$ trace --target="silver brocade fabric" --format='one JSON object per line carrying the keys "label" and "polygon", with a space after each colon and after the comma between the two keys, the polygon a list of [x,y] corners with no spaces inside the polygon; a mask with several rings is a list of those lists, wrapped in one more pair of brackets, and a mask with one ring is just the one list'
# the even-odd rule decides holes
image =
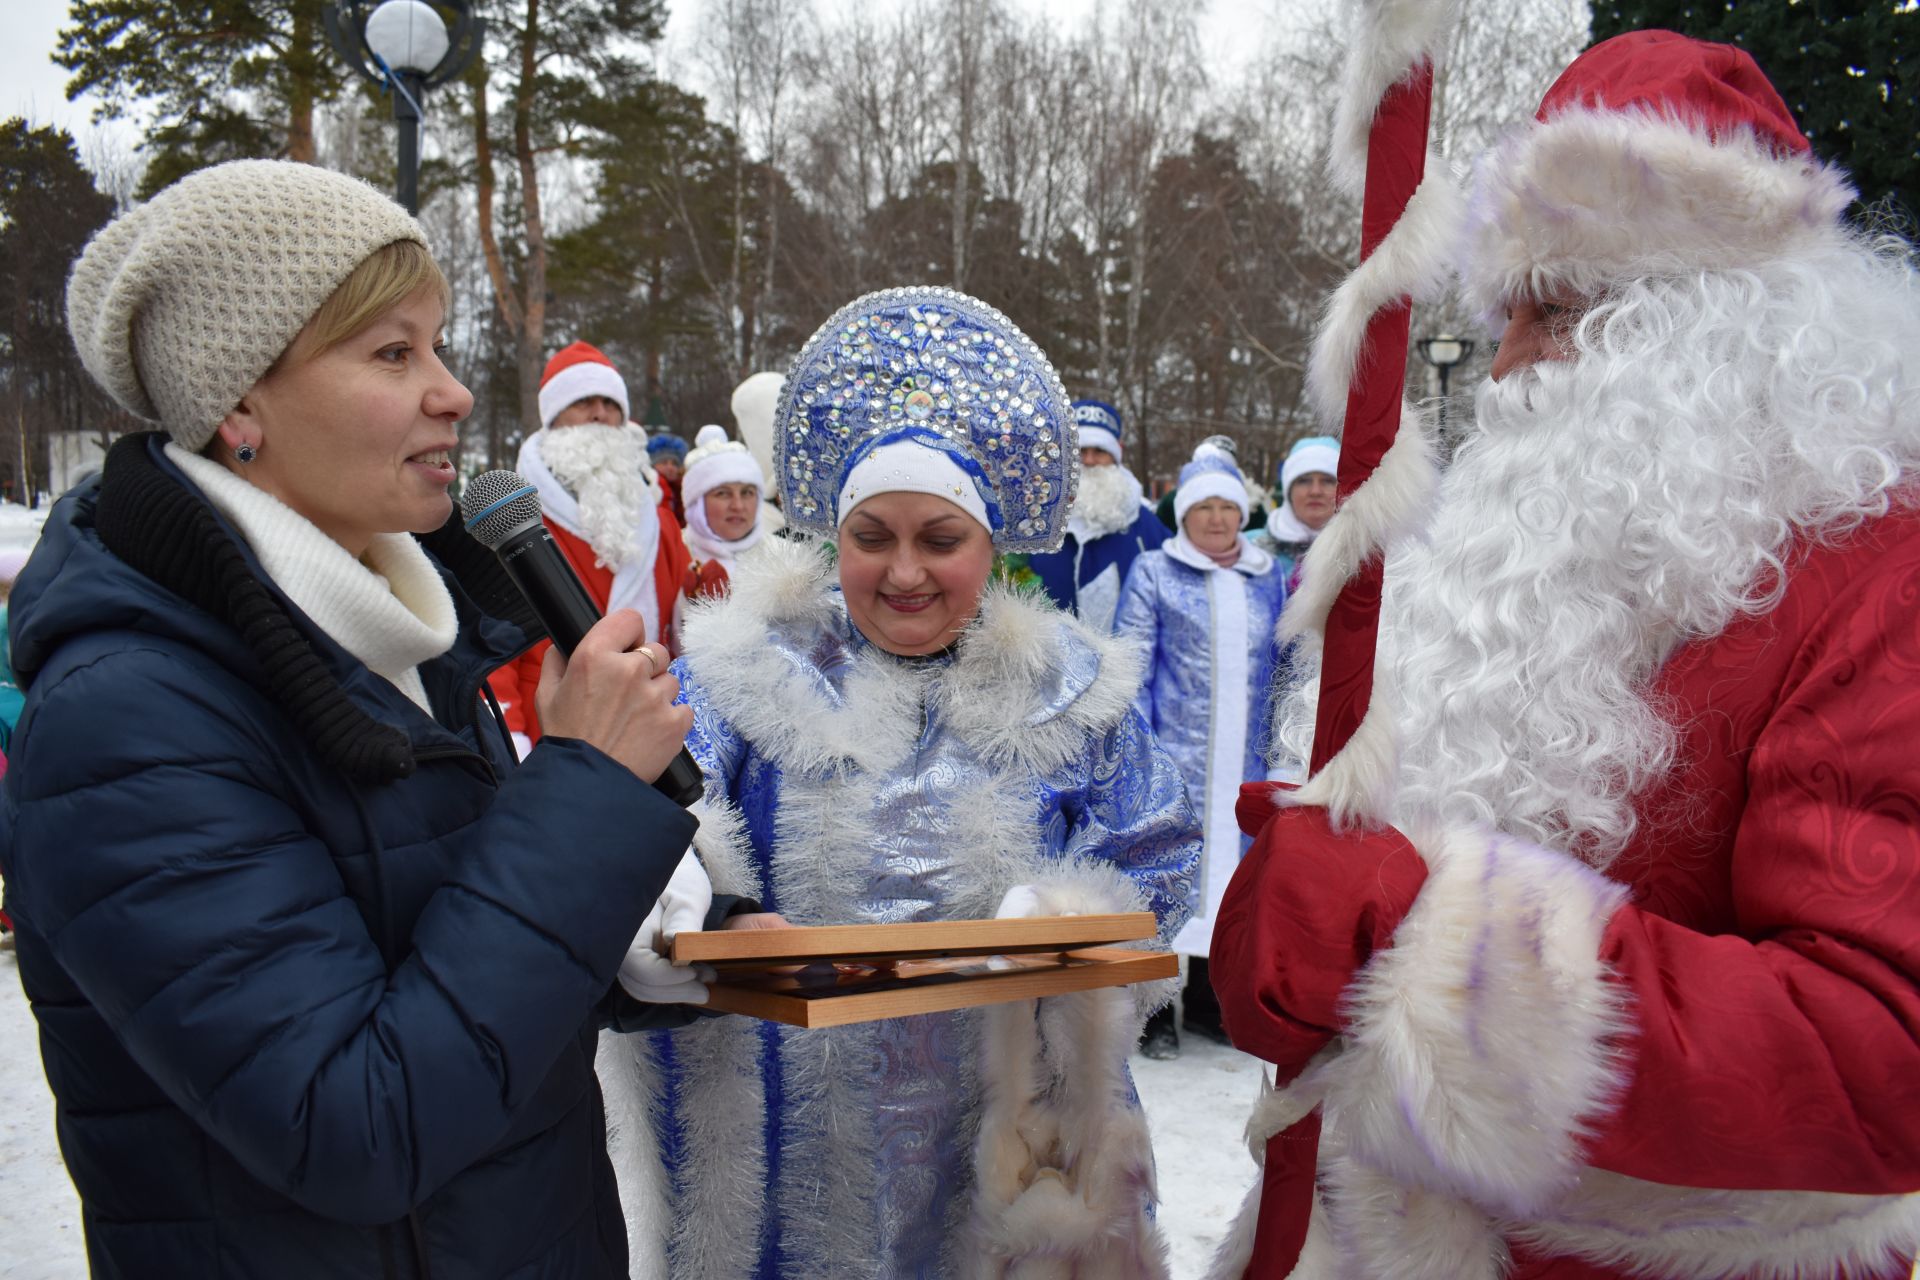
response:
{"label": "silver brocade fabric", "polygon": [[[1240,783],[1264,779],[1270,701],[1280,664],[1274,631],[1287,594],[1284,576],[1277,566],[1258,576],[1234,575],[1244,586],[1241,600],[1227,609],[1209,581],[1228,574],[1193,567],[1158,548],[1134,560],[1118,609],[1115,632],[1135,638],[1153,658],[1136,703],[1160,745],[1177,764],[1195,808],[1201,811],[1206,837],[1194,925],[1174,941],[1177,951],[1204,956],[1209,951],[1213,910],[1247,845],[1233,811]],[[1229,678],[1223,667],[1239,672],[1238,700],[1221,683]],[[1242,715],[1245,720],[1228,734],[1216,717]],[[1237,754],[1221,744],[1237,737],[1245,744]]]}
{"label": "silver brocade fabric", "polygon": [[[900,662],[902,677],[919,682],[919,733],[908,761],[890,772],[848,776],[845,764],[810,773],[787,770],[743,738],[714,710],[700,681],[679,663],[684,698],[696,709],[689,750],[743,811],[766,905],[798,925],[891,922],[991,916],[1003,891],[1068,858],[1111,867],[1138,887],[1169,937],[1188,916],[1199,829],[1178,772],[1133,711],[1104,733],[1089,733],[1085,753],[1045,776],[998,774],[947,726],[939,711],[954,659],[896,660],[868,646],[841,614],[826,631],[775,633],[768,658],[844,707],[850,674],[860,662]],[[974,1052],[977,1018],[963,1012],[809,1031],[768,1024],[759,1042],[768,1116],[763,1135],[770,1177],[761,1206],[758,1277],[941,1276],[953,1270],[952,1244],[968,1208],[978,1089]],[[1046,724],[1072,704],[1098,673],[1099,659],[1064,630],[1052,685],[1025,709],[1024,724]],[[675,1184],[700,1176],[696,1118],[667,1107],[664,1144]],[[998,809],[1025,842],[1018,877],[978,856],[985,811]]]}
{"label": "silver brocade fabric", "polygon": [[1136,559],[1116,618],[1116,631],[1137,636],[1151,645],[1155,661],[1144,682],[1138,704],[1150,719],[1156,739],[1175,761],[1195,798],[1206,793],[1216,643],[1233,643],[1245,647],[1248,679],[1245,691],[1249,731],[1240,776],[1249,780],[1264,777],[1262,753],[1266,744],[1267,702],[1279,659],[1273,632],[1286,596],[1284,574],[1277,568],[1247,581],[1247,623],[1240,637],[1216,637],[1205,574],[1156,550]]}

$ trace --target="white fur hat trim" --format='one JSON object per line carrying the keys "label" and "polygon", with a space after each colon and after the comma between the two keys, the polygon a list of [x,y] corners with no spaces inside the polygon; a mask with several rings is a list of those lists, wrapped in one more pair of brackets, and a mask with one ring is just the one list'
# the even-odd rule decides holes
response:
{"label": "white fur hat trim", "polygon": [[682,502],[689,509],[709,492],[720,485],[738,483],[752,485],[764,498],[766,483],[761,467],[745,444],[727,439],[723,428],[711,424],[702,428],[696,438],[699,444],[688,455],[683,465]]}
{"label": "white fur hat trim", "polygon": [[584,359],[559,370],[541,386],[537,397],[543,427],[551,427],[556,417],[567,408],[580,400],[595,396],[605,397],[620,405],[623,419],[630,413],[627,388],[623,378],[611,365]]}
{"label": "white fur hat trim", "polygon": [[1790,255],[1803,246],[1840,233],[1842,215],[1855,194],[1843,175],[1807,156],[1781,154],[1745,127],[1711,140],[1703,130],[1645,111],[1569,109],[1518,133],[1480,162],[1469,209],[1464,274],[1470,301],[1491,316],[1517,296],[1560,292],[1592,297],[1625,280],[1733,269]]}

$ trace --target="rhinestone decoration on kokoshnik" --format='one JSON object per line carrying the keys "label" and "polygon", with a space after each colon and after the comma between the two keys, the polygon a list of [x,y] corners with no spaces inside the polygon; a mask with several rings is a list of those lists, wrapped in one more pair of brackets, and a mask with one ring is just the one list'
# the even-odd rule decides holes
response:
{"label": "rhinestone decoration on kokoshnik", "polygon": [[831,537],[838,531],[835,504],[848,472],[873,446],[910,429],[933,432],[986,481],[988,504],[997,507],[996,547],[1002,551],[1044,551],[1058,547],[1080,474],[1076,431],[1067,394],[1046,356],[999,311],[964,294],[941,287],[893,288],[864,296],[842,308],[807,341],[786,375],[775,416],[775,459],[787,520],[801,529]]}

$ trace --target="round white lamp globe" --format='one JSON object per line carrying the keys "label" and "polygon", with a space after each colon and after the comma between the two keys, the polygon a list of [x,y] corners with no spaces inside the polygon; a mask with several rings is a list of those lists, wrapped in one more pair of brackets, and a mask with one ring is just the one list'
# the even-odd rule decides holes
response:
{"label": "round white lamp globe", "polygon": [[431,72],[445,57],[450,44],[447,28],[437,12],[422,0],[384,0],[369,17],[364,31],[367,47],[396,72],[407,71],[423,74]]}

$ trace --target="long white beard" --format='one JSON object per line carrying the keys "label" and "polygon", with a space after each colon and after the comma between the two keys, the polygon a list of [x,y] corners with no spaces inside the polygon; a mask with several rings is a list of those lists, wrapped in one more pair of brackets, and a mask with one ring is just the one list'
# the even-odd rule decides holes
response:
{"label": "long white beard", "polygon": [[656,549],[635,532],[649,522],[656,522],[661,494],[647,459],[645,431],[630,425],[585,424],[546,430],[541,443],[541,457],[553,474],[579,502],[582,530],[602,564],[618,570],[643,556],[650,561]]}
{"label": "long white beard", "polygon": [[[1920,364],[1902,347],[1920,327],[1920,308],[1905,264],[1850,248],[1790,267],[1626,290],[1580,331],[1578,361],[1546,364],[1479,391],[1478,430],[1444,478],[1430,540],[1390,557],[1376,680],[1395,715],[1400,762],[1389,816],[1399,826],[1442,820],[1482,822],[1606,866],[1635,832],[1634,797],[1674,765],[1676,731],[1647,700],[1651,680],[1675,647],[1777,604],[1797,541],[1830,538],[1911,498],[1920,468]],[[1311,744],[1312,687],[1281,711],[1291,755]]]}
{"label": "long white beard", "polygon": [[1085,541],[1123,531],[1131,526],[1140,513],[1144,490],[1139,479],[1126,468],[1116,465],[1083,468],[1071,516],[1086,533]]}

